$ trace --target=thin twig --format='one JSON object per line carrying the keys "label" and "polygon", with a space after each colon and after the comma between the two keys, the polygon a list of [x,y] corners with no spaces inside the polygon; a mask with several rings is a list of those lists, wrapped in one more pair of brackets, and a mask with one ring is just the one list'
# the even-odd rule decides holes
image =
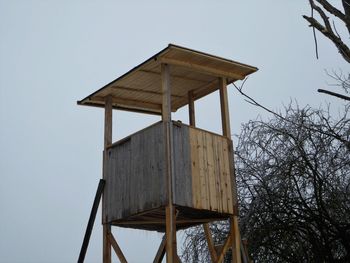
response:
{"label": "thin twig", "polygon": [[[233,85],[240,94],[249,100],[249,103],[255,106],[259,107],[272,114],[287,122],[291,123],[295,125],[296,124],[292,121],[288,119],[268,108],[259,103],[254,99],[245,93],[243,91],[243,86],[247,79],[247,77],[243,82],[240,88],[234,83],[232,83]],[[343,143],[350,149],[350,141],[349,141],[346,139],[342,138],[342,136],[336,133],[330,133],[326,131],[315,129],[309,128],[310,130],[311,131],[325,135],[333,138],[342,142]]]}
{"label": "thin twig", "polygon": [[[316,59],[319,59],[318,50],[318,44],[316,35],[316,31],[315,27],[312,27],[313,31],[314,41],[315,43],[315,47]],[[314,12],[313,6],[311,2],[313,0],[310,0],[311,13],[311,17],[314,18],[313,15],[314,17],[314,13],[313,10]]]}

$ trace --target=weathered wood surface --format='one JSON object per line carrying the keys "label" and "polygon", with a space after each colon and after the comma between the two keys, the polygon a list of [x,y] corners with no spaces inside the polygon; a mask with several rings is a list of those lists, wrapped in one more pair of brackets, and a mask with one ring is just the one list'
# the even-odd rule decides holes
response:
{"label": "weathered wood surface", "polygon": [[[166,206],[168,201],[165,168],[166,158],[165,154],[163,122],[160,122],[114,144],[108,151],[108,173],[106,187],[107,203],[107,221],[110,222],[126,218],[139,213],[153,209]],[[174,176],[173,188],[174,194],[173,204],[179,206],[228,214],[233,214],[233,206],[232,185],[230,173],[230,140],[225,137],[176,122],[172,122],[173,149],[172,153],[174,166],[173,168]]]}
{"label": "weathered wood surface", "polygon": [[173,139],[174,173],[174,192],[175,194],[174,203],[181,206],[192,207],[192,187],[191,168],[190,155],[189,134],[189,130],[188,126],[181,125],[176,123],[173,126]]}
{"label": "weathered wood surface", "polygon": [[166,192],[164,171],[165,167],[164,161],[165,161],[163,128],[162,123],[158,123],[124,140],[120,143],[109,149],[108,172],[108,176],[106,185],[107,191],[108,204],[107,215],[108,221],[120,219],[147,210],[166,205]]}
{"label": "weathered wood surface", "polygon": [[[105,181],[108,176],[108,171],[107,162],[108,158],[106,149],[112,142],[112,120],[113,114],[112,109],[113,105],[112,104],[112,100],[111,96],[107,96],[105,100],[105,110],[104,133],[104,140],[103,163],[103,178]],[[111,245],[108,239],[108,235],[111,231],[111,226],[108,224],[106,224],[106,213],[107,211],[106,206],[108,202],[105,191],[102,197],[102,212],[103,234],[103,263],[111,263]]]}

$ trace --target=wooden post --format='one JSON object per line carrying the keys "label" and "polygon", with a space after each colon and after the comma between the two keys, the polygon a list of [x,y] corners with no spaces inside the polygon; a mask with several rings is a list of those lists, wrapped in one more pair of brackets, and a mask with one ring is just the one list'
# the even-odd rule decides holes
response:
{"label": "wooden post", "polygon": [[220,78],[219,81],[220,101],[221,110],[222,128],[223,135],[231,139],[231,134],[230,121],[228,103],[227,86],[226,79],[224,78]]}
{"label": "wooden post", "polygon": [[[221,109],[222,127],[223,135],[231,140],[231,133],[230,122],[228,102],[227,87],[227,83],[225,78],[219,78],[220,101]],[[234,210],[235,215],[231,217],[230,222],[231,229],[230,232],[232,244],[232,258],[233,262],[237,263],[241,263],[240,244],[240,236],[238,222],[237,204],[234,202],[233,212]],[[233,164],[230,168],[231,177],[234,181],[234,167]],[[238,200],[237,196],[233,196],[233,200]],[[231,151],[233,151],[233,147],[231,143]],[[237,183],[232,182],[234,186]],[[231,161],[233,163],[233,157]],[[237,194],[237,191],[234,192]]]}
{"label": "wooden post", "polygon": [[166,209],[166,262],[171,263],[176,262],[176,226],[175,209],[173,203],[173,183],[172,142],[172,134],[171,111],[171,97],[170,76],[170,72],[168,64],[161,64],[162,90],[163,95],[162,106],[162,119],[165,128],[164,132],[165,138],[165,142],[166,150],[165,148],[166,160],[166,173],[167,191],[168,203]]}
{"label": "wooden post", "polygon": [[190,125],[194,127],[196,126],[195,121],[195,111],[194,100],[193,91],[189,91],[191,92],[188,92],[189,109],[189,119]]}
{"label": "wooden post", "polygon": [[[105,103],[105,108],[104,131],[104,143],[103,166],[103,179],[108,183],[107,177],[107,159],[108,161],[107,147],[112,144],[112,100],[111,96],[107,96]],[[104,191],[102,201],[102,213],[103,235],[103,263],[111,263],[111,245],[109,239],[109,235],[111,232],[111,226],[105,222],[106,218],[106,213],[105,209],[106,201],[106,196]]]}

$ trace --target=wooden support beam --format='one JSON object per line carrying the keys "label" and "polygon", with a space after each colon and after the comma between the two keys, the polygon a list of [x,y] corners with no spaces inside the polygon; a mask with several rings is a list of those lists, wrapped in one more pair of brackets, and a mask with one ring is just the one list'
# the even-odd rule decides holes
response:
{"label": "wooden support beam", "polygon": [[165,64],[161,64],[161,70],[162,88],[162,92],[163,96],[162,101],[162,120],[166,122],[170,122],[171,120],[171,95],[170,76],[170,70],[169,65]]}
{"label": "wooden support beam", "polygon": [[88,223],[84,237],[81,249],[78,260],[78,263],[83,263],[85,258],[86,253],[88,246],[92,231],[96,216],[98,208],[103,191],[105,183],[104,179],[100,179],[93,204],[90,215]]}
{"label": "wooden support beam", "polygon": [[[153,110],[157,111],[161,111],[161,105],[159,104],[147,102],[142,101],[116,97],[110,96],[113,104],[118,106],[118,105],[126,107],[126,106],[138,108],[143,109]],[[104,101],[104,98],[102,97],[95,96],[90,98],[93,101],[100,102]]]}
{"label": "wooden support beam", "polygon": [[221,111],[222,127],[223,135],[231,139],[231,134],[230,121],[229,112],[228,101],[227,88],[226,79],[224,78],[220,78],[219,81],[220,101]]}
{"label": "wooden support beam", "polygon": [[[233,201],[234,199],[233,206],[234,216],[231,217],[230,222],[231,227],[230,234],[232,241],[232,256],[233,262],[237,263],[241,263],[241,255],[240,242],[241,244],[240,235],[238,221],[238,217],[237,196],[233,196]],[[222,121],[222,125],[223,135],[231,139],[231,133],[229,113],[228,102],[226,79],[220,78],[219,82],[221,111]],[[233,159],[233,148],[232,143],[230,147],[231,155],[231,159],[232,165],[230,165],[230,170],[231,178],[234,190],[233,195],[237,195],[236,183],[235,181]]]}
{"label": "wooden support beam", "polygon": [[178,66],[187,68],[193,71],[199,72],[200,73],[217,77],[231,78],[237,80],[243,80],[245,76],[235,73],[233,73],[229,71],[220,70],[216,68],[206,66],[197,64],[190,61],[176,59],[168,58],[161,58],[161,62],[166,64]]}
{"label": "wooden support beam", "polygon": [[[136,220],[117,222],[113,222],[113,224],[118,225],[140,225],[159,224],[165,224],[164,220],[161,219],[157,220],[151,220],[147,219],[143,220],[139,219],[141,220]],[[224,219],[222,218],[210,218],[208,219],[190,219],[186,220],[182,219],[176,219],[176,223],[179,224],[191,224],[189,223],[195,224],[206,223],[214,221],[220,221]]]}
{"label": "wooden support beam", "polygon": [[[112,106],[112,97],[106,97],[105,106],[105,110],[104,133],[104,143],[103,166],[103,178],[108,184],[107,175],[107,162],[108,160],[107,147],[112,144]],[[106,220],[106,196],[104,191],[102,202],[102,213],[103,235],[103,263],[111,263],[111,245],[108,236],[111,232],[111,226],[105,222]]]}
{"label": "wooden support beam", "polygon": [[170,76],[170,72],[169,65],[165,64],[161,64],[161,68],[162,90],[163,94],[162,107],[162,120],[164,124],[164,128],[165,130],[164,134],[166,161],[166,174],[168,204],[166,207],[166,262],[171,263],[175,262],[176,258],[176,221],[175,208],[173,204],[173,193],[174,195],[173,186],[173,166],[172,149],[173,145],[172,136],[171,109],[171,93]]}
{"label": "wooden support beam", "polygon": [[112,116],[113,114],[112,109],[113,99],[111,96],[107,96],[109,97],[105,98],[105,113],[104,132],[104,149],[106,149],[111,143],[112,145]]}
{"label": "wooden support beam", "polygon": [[210,254],[212,262],[216,262],[218,257],[217,256],[217,255],[214,244],[211,232],[208,223],[204,224],[203,223],[204,233],[205,231],[205,236],[207,241]]}
{"label": "wooden support beam", "polygon": [[169,204],[166,208],[166,262],[168,263],[172,263],[176,262],[177,251],[176,236],[176,228],[175,215],[175,211],[174,206],[169,206]]}
{"label": "wooden support beam", "polygon": [[194,127],[196,126],[195,119],[195,109],[194,100],[193,91],[189,91],[191,92],[188,92],[188,98],[189,104],[188,108],[189,112],[189,121],[190,125]]}
{"label": "wooden support beam", "polygon": [[[162,96],[162,93],[157,91],[146,90],[137,88],[126,87],[120,86],[113,86],[109,87],[112,89],[119,90],[136,92],[140,93],[149,94],[160,96]],[[177,94],[172,94],[171,97],[178,98],[184,98],[184,96],[176,95]]]}
{"label": "wooden support beam", "polygon": [[250,263],[249,256],[247,248],[247,244],[241,239],[241,245],[240,243],[241,253],[243,263]]}
{"label": "wooden support beam", "polygon": [[[204,83],[206,84],[202,86],[193,90],[192,89],[193,95],[193,99],[196,100],[208,94],[217,90],[218,84],[218,79],[216,79],[208,83]],[[172,108],[177,109],[187,104],[181,99],[174,99],[172,103]]]}
{"label": "wooden support beam", "polygon": [[[196,78],[192,78],[187,76],[177,75],[172,74],[172,79],[178,80],[182,81],[180,80],[185,80],[189,81],[198,82],[207,83],[205,82],[207,81]],[[138,72],[142,72],[148,74],[156,75],[158,78],[160,75],[160,73],[156,71],[152,70],[141,70]]]}
{"label": "wooden support beam", "polygon": [[161,263],[161,261],[162,261],[165,254],[166,246],[166,235],[164,235],[161,242],[156,255],[153,261],[153,263]]}
{"label": "wooden support beam", "polygon": [[179,256],[176,254],[176,263],[182,263],[182,262]]}
{"label": "wooden support beam", "polygon": [[230,221],[231,223],[231,233],[233,242],[232,245],[232,256],[233,262],[237,263],[241,263],[241,241],[239,229],[238,220],[238,216],[233,216]]}
{"label": "wooden support beam", "polygon": [[225,255],[229,247],[231,246],[232,242],[232,237],[231,232],[230,232],[218,256],[217,261],[214,262],[217,263],[222,263]]}
{"label": "wooden support beam", "polygon": [[127,263],[127,261],[123,253],[114,237],[112,233],[109,233],[108,237],[109,239],[109,241],[115,252],[121,263]]}

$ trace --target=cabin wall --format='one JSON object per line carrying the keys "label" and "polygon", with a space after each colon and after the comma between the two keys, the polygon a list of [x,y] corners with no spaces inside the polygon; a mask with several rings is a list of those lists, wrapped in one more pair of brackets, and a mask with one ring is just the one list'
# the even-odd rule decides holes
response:
{"label": "cabin wall", "polygon": [[191,169],[193,207],[198,209],[202,209],[224,213],[233,213],[231,173],[230,162],[234,162],[230,158],[230,140],[225,137],[221,136],[202,130],[190,127],[189,136],[190,141],[191,163]]}
{"label": "cabin wall", "polygon": [[[135,214],[167,205],[167,188],[164,125],[160,122],[134,134],[118,142],[108,149],[107,171],[105,191],[106,196],[104,222],[110,222],[116,220],[123,219]],[[230,161],[230,140],[225,137],[179,123],[173,122],[172,126],[173,184],[173,200],[175,205],[203,210],[208,210],[221,213],[229,214],[233,213],[231,173]]]}
{"label": "cabin wall", "polygon": [[109,149],[109,157],[107,165],[108,169],[107,174],[105,190],[106,198],[106,213],[105,218],[107,222],[128,217],[128,216],[165,205],[167,198],[166,192],[165,169],[165,152],[163,127],[162,123],[158,123],[120,141],[121,142]]}

